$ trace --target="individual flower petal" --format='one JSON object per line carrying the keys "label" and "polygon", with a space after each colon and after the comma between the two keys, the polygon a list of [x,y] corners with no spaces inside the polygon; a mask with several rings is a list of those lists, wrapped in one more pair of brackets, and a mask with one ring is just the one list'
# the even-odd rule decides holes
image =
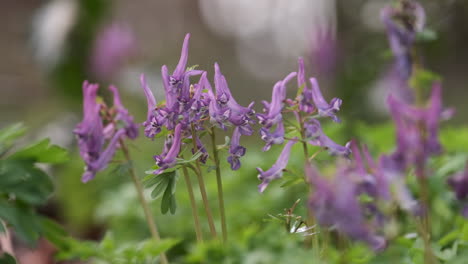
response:
{"label": "individual flower petal", "polygon": [[297,142],[297,138],[293,139],[288,141],[284,147],[282,151],[277,160],[269,170],[265,171],[264,172],[261,168],[257,168],[258,173],[259,171],[258,179],[263,182],[258,186],[259,192],[263,192],[271,181],[282,177],[283,171],[286,167],[288,163],[292,146]]}

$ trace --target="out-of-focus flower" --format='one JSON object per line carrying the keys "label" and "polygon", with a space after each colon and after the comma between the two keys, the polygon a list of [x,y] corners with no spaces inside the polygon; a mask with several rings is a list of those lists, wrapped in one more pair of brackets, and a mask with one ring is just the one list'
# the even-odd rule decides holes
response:
{"label": "out-of-focus flower", "polygon": [[91,68],[94,74],[98,77],[105,80],[111,77],[124,65],[125,61],[135,53],[137,45],[135,37],[129,27],[118,23],[114,23],[104,27],[97,35],[94,45],[91,58]]}
{"label": "out-of-focus flower", "polygon": [[[106,168],[114,155],[119,145],[119,141],[127,137],[134,140],[138,135],[138,130],[131,116],[122,104],[116,87],[112,86],[109,89],[114,93],[114,106],[110,109],[103,103],[98,103],[97,98],[97,91],[99,87],[97,84],[91,84],[85,81],[83,85],[83,121],[78,124],[73,132],[77,137],[80,154],[86,165],[85,172],[82,177],[82,181],[86,182],[94,178],[97,172]],[[108,139],[107,147],[104,151],[103,149]],[[123,122],[122,126],[119,122]]]}
{"label": "out-of-focus flower", "polygon": [[232,171],[233,170],[237,170],[241,167],[240,157],[244,156],[246,152],[246,148],[240,145],[239,144],[240,137],[241,135],[239,126],[234,129],[229,150],[230,157],[229,155],[227,159],[231,166]]}
{"label": "out-of-focus flower", "polygon": [[322,129],[319,121],[315,119],[311,119],[306,121],[304,125],[306,134],[306,140],[312,145],[319,146],[324,148],[328,150],[331,155],[338,155],[342,156],[347,157],[351,154],[350,141],[344,146],[339,145],[332,140],[326,135],[324,133]]}
{"label": "out-of-focus flower", "polygon": [[312,165],[306,163],[305,173],[309,181],[314,187],[315,191],[310,198],[309,202],[309,206],[316,216],[319,223],[324,226],[337,229],[354,239],[363,241],[369,244],[374,250],[378,251],[384,249],[386,245],[385,239],[374,232],[364,216],[364,211],[358,200],[358,186],[350,177],[350,171],[348,167],[342,165],[337,169],[337,173],[332,182],[325,180]]}
{"label": "out-of-focus flower", "polygon": [[396,64],[402,79],[408,80],[412,72],[412,66],[413,60],[411,50],[416,38],[416,33],[420,32],[423,30],[425,23],[425,13],[423,7],[418,2],[410,0],[401,1],[397,6],[388,5],[381,10],[381,19],[386,26],[389,42],[396,61]]}
{"label": "out-of-focus flower", "polygon": [[257,168],[258,173],[259,171],[258,179],[263,182],[258,186],[260,192],[263,192],[271,181],[282,177],[283,171],[286,167],[288,163],[292,146],[297,142],[297,138],[294,139],[289,140],[284,147],[282,151],[277,160],[269,170],[265,171],[264,172],[261,168]]}
{"label": "out-of-focus flower", "polygon": [[468,200],[467,202],[468,196],[468,166],[462,171],[457,173],[451,177],[449,178],[447,182],[454,192],[457,199],[462,202],[464,203],[462,211],[462,215],[466,218],[468,218]]}
{"label": "out-of-focus flower", "polygon": [[442,106],[441,91],[441,87],[440,83],[434,83],[430,99],[427,107],[423,108],[418,108],[399,101],[390,95],[388,99],[388,102],[392,116],[396,125],[397,149],[391,156],[393,160],[394,166],[402,170],[412,165],[422,167],[429,156],[439,154],[442,150],[440,143],[438,139],[439,124],[441,120],[450,117],[453,111],[450,109],[443,111]]}

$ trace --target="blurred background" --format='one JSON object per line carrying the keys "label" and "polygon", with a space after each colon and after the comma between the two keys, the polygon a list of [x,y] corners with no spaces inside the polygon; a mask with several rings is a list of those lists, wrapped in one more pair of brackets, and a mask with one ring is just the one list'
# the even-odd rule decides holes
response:
{"label": "blurred background", "polygon": [[[269,100],[273,84],[297,68],[297,57],[304,56],[308,75],[317,77],[327,98],[334,96],[342,98],[344,102],[340,114],[344,120],[344,127],[354,120],[377,122],[386,117],[385,96],[392,87],[393,59],[389,49],[384,27],[379,18],[380,8],[392,1],[378,0],[192,0],[155,1],[151,0],[128,1],[118,0],[23,0],[19,1],[3,1],[0,16],[0,127],[16,121],[26,122],[35,138],[50,137],[53,143],[66,147],[73,147],[75,143],[71,130],[81,118],[81,84],[85,79],[105,85],[116,84],[124,95],[124,102],[139,120],[143,121],[146,114],[145,98],[139,85],[139,74],[145,73],[157,98],[164,98],[159,69],[165,64],[172,70],[177,64],[184,35],[191,32],[189,63],[207,71],[212,76],[214,62],[218,62],[237,101],[245,106],[252,101]],[[57,195],[51,204],[43,210],[57,218],[79,237],[98,238],[102,236],[102,225],[114,226],[120,238],[136,238],[147,234],[142,223],[139,232],[129,231],[125,227],[142,216],[138,213],[128,214],[121,203],[127,196],[135,198],[131,186],[104,176],[84,186],[79,180],[83,164],[77,159],[57,172]],[[457,108],[457,114],[450,122],[463,125],[468,119],[463,113],[467,110],[466,75],[468,71],[468,0],[420,0],[427,13],[427,27],[436,33],[419,44],[426,68],[443,76],[444,104]],[[271,210],[280,212],[297,200],[297,187],[286,194],[273,191],[259,199],[256,189],[255,171],[251,169],[259,164],[270,164],[257,155],[251,154],[246,159],[247,169],[241,171],[244,179],[248,178],[249,188],[242,199],[257,199],[258,211],[254,208],[246,209],[236,201],[239,188],[247,183],[230,176],[226,182],[228,206],[238,211],[246,210],[246,214],[233,216],[236,222],[229,228],[241,227],[256,215],[261,219]],[[161,151],[158,143],[148,146],[146,139],[141,138],[136,142],[137,164],[142,172],[152,164],[151,155]],[[165,230],[162,235],[178,235],[185,230],[185,235],[193,236],[191,229],[184,224],[191,220],[166,216],[161,221],[181,227],[183,231]],[[182,208],[176,213],[189,217],[189,207]],[[279,196],[287,197],[280,203],[270,205]],[[188,198],[181,194],[181,204],[186,204]],[[216,186],[212,184],[211,189],[214,196]],[[250,153],[259,153],[260,147]],[[338,143],[345,143],[346,136]]]}

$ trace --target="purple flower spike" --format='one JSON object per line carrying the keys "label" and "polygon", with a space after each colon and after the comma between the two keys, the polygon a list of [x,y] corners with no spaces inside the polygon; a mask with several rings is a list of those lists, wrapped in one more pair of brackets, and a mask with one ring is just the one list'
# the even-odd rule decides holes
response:
{"label": "purple flower spike", "polygon": [[107,148],[101,153],[98,158],[91,161],[86,162],[85,172],[82,177],[82,182],[85,183],[93,179],[98,171],[104,170],[113,157],[119,145],[119,141],[124,135],[126,133],[124,129],[119,129],[114,135],[108,144]]}
{"label": "purple flower spike", "polygon": [[229,152],[230,156],[226,160],[230,163],[232,171],[233,170],[237,170],[239,169],[241,165],[240,158],[245,155],[246,151],[245,147],[239,145],[240,137],[241,135],[239,127],[235,127],[231,140],[231,142]]}
{"label": "purple flower spike", "polygon": [[176,159],[180,151],[182,136],[182,125],[178,124],[175,128],[174,136],[172,140],[174,140],[173,141],[170,148],[164,156],[162,155],[158,155],[154,156],[155,163],[159,166],[159,170],[158,168],[154,173],[155,174],[159,174],[163,172],[165,170],[172,167],[176,164],[177,160]]}
{"label": "purple flower spike", "polygon": [[265,171],[264,172],[261,168],[257,168],[258,173],[259,171],[258,179],[263,182],[258,186],[259,192],[263,192],[271,181],[282,177],[283,171],[286,167],[288,163],[292,146],[297,142],[297,138],[288,141],[284,147],[280,155],[275,163],[269,170]]}
{"label": "purple flower spike", "polygon": [[387,6],[383,8],[380,15],[383,23],[385,24],[391,49],[394,55],[396,61],[396,65],[403,80],[407,80],[410,78],[412,70],[412,59],[411,50],[416,38],[416,33],[423,30],[425,22],[425,13],[423,7],[415,1],[406,1],[405,3],[399,6]]}
{"label": "purple flower spike", "polygon": [[276,125],[276,129],[272,134],[269,129],[265,128],[261,128],[260,132],[261,136],[261,139],[266,142],[265,147],[264,145],[263,151],[268,151],[271,147],[272,145],[276,144],[278,145],[283,143],[284,141],[284,137],[285,131],[283,123],[283,121],[281,121]]}
{"label": "purple flower spike", "polygon": [[134,117],[130,115],[128,111],[123,105],[121,101],[119,93],[116,87],[112,85],[110,87],[109,85],[109,89],[113,94],[113,106],[116,111],[116,115],[114,119],[116,121],[122,121],[124,124],[125,129],[127,137],[131,139],[134,139],[138,137],[138,127],[134,121]]}
{"label": "purple flower spike", "polygon": [[347,157],[351,154],[350,141],[344,146],[339,145],[332,140],[327,136],[324,133],[322,129],[319,121],[315,119],[311,119],[305,123],[306,135],[308,142],[313,145],[322,147],[328,150],[331,155],[338,155],[342,156]]}
{"label": "purple flower spike", "polygon": [[318,110],[318,114],[321,116],[327,116],[331,118],[333,121],[340,123],[340,119],[336,116],[336,112],[338,112],[342,103],[342,100],[338,98],[333,98],[328,104],[325,100],[320,90],[320,88],[316,79],[314,78],[310,78],[310,80],[312,87],[312,98],[315,105]]}

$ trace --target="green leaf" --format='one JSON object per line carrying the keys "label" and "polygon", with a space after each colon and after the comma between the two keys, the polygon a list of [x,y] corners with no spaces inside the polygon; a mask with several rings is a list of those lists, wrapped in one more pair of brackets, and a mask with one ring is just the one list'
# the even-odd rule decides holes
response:
{"label": "green leaf", "polygon": [[143,183],[144,187],[148,188],[150,187],[158,184],[163,180],[168,177],[172,177],[175,175],[175,171],[169,171],[158,175],[152,174],[147,176],[143,179]]}
{"label": "green leaf", "polygon": [[12,203],[0,200],[0,219],[2,219],[14,228],[15,232],[21,240],[25,241],[29,246],[34,246],[37,240],[40,236],[41,229],[41,225],[39,217],[34,213],[33,208],[24,205]]}
{"label": "green leaf", "polygon": [[164,177],[156,186],[151,193],[151,197],[154,199],[155,199],[159,198],[164,191],[167,190],[168,186],[170,183],[170,178],[168,177]]}
{"label": "green leaf", "polygon": [[41,219],[41,223],[43,231],[43,234],[47,240],[54,244],[58,249],[62,250],[67,249],[69,245],[67,242],[68,235],[61,225],[52,220],[44,217],[42,218]]}
{"label": "green leaf", "polygon": [[11,146],[15,140],[24,135],[26,131],[26,127],[21,123],[16,123],[1,129],[0,132],[0,154],[4,153]]}
{"label": "green leaf", "polygon": [[169,183],[168,183],[161,202],[161,213],[166,214],[169,210],[170,208],[171,214],[174,214],[176,210],[175,190],[176,186],[176,177],[172,177],[169,179]]}
{"label": "green leaf", "polygon": [[0,255],[0,263],[3,264],[15,264],[17,263],[15,258],[9,254],[7,253],[2,253],[4,254]]}
{"label": "green leaf", "polygon": [[9,196],[12,195],[17,199],[33,205],[41,205],[45,203],[53,191],[53,185],[50,177],[41,170],[37,168],[33,164],[28,161],[14,160],[6,159],[8,160],[0,160],[0,194],[4,193]]}
{"label": "green leaf", "polygon": [[45,139],[41,141],[23,149],[10,156],[10,158],[20,160],[32,160],[36,162],[56,164],[61,163],[68,161],[68,155],[66,150],[58,146],[50,144],[50,139]]}
{"label": "green leaf", "polygon": [[431,89],[434,82],[436,81],[440,81],[440,76],[433,72],[426,70],[419,69],[415,71],[415,72],[412,76],[409,82],[410,86],[417,89],[423,89],[427,91]]}

